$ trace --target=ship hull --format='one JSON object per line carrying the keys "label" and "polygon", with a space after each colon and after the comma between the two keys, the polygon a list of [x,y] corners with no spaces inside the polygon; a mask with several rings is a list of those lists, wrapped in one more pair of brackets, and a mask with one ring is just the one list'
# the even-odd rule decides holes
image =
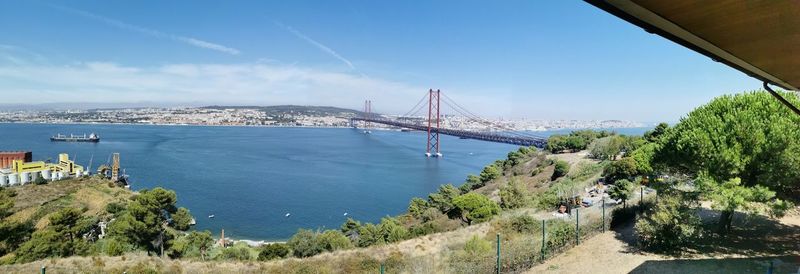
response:
{"label": "ship hull", "polygon": [[95,143],[99,142],[100,139],[98,138],[94,139],[84,138],[58,138],[52,137],[49,139],[53,142],[90,142]]}

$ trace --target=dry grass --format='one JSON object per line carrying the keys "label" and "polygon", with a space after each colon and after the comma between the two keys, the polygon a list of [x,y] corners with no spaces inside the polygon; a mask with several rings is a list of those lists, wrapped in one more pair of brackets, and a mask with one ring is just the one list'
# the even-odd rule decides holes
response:
{"label": "dry grass", "polygon": [[124,201],[131,198],[134,192],[118,187],[109,187],[106,180],[95,178],[80,178],[53,182],[43,185],[27,185],[13,188],[16,193],[14,212],[8,219],[19,222],[32,221],[39,230],[49,225],[48,216],[60,209],[65,207],[82,208],[87,210],[83,215],[90,216],[97,216],[105,214],[105,206],[112,201]]}

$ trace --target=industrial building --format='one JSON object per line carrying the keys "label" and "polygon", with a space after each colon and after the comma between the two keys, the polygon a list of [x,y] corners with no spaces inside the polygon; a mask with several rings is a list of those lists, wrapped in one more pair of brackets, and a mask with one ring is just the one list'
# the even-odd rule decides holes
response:
{"label": "industrial building", "polygon": [[32,152],[28,151],[0,151],[0,169],[9,168],[14,160],[21,160],[25,162],[32,162]]}
{"label": "industrial building", "polygon": [[14,158],[10,161],[10,165],[0,169],[0,186],[4,187],[22,185],[35,182],[40,178],[49,181],[54,181],[72,177],[88,176],[89,172],[85,170],[83,166],[78,165],[73,161],[69,159],[69,155],[65,153],[59,154],[59,159],[58,163],[48,163],[41,161],[32,161],[32,156],[31,152],[6,152],[7,158]]}

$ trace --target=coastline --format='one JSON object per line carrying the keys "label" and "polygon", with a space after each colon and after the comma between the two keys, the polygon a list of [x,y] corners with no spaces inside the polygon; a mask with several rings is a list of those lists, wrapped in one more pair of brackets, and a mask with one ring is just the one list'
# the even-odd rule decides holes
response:
{"label": "coastline", "polygon": [[[360,127],[344,126],[328,126],[288,125],[225,125],[203,124],[181,124],[159,123],[124,123],[102,122],[35,122],[13,121],[11,122],[0,122],[0,124],[18,124],[41,125],[106,125],[113,126],[117,125],[134,126],[166,126],[189,127],[232,127],[255,128],[310,128],[333,129],[343,129],[352,128],[361,129]],[[573,128],[550,128],[531,130],[522,130],[529,132],[542,132],[568,130],[595,130],[618,129],[652,128],[648,126],[631,126],[629,127],[595,127]],[[400,129],[392,128],[377,127],[370,130],[377,130],[400,131]]]}

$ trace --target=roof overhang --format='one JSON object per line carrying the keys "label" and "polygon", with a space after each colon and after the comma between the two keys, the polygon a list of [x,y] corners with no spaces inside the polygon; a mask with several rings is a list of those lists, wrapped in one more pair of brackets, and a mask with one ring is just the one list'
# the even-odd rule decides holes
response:
{"label": "roof overhang", "polygon": [[800,85],[800,1],[780,0],[720,0],[712,1],[690,0],[606,0],[584,0],[589,3],[618,17],[686,47],[736,69],[754,78],[791,90],[797,90]]}

